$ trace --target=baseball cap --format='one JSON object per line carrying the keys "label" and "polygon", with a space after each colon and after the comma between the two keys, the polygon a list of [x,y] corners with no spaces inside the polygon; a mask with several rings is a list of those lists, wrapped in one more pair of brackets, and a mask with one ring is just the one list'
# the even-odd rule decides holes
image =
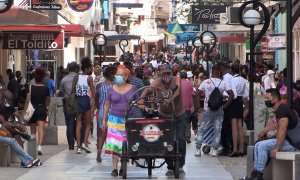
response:
{"label": "baseball cap", "polygon": [[193,77],[193,74],[190,70],[189,72],[188,70],[187,75],[188,78]]}
{"label": "baseball cap", "polygon": [[171,67],[167,64],[163,64],[159,66],[158,69],[160,73],[171,72],[172,72],[172,71]]}
{"label": "baseball cap", "polygon": [[275,73],[273,70],[268,70],[267,73],[267,75],[271,75]]}

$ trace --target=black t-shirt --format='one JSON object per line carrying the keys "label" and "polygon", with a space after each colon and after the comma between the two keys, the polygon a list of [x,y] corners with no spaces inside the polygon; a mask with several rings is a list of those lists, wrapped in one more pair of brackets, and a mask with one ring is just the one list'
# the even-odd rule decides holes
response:
{"label": "black t-shirt", "polygon": [[31,104],[32,102],[33,106],[40,105],[46,105],[46,97],[49,96],[50,96],[49,89],[47,86],[39,86],[31,85]]}
{"label": "black t-shirt", "polygon": [[278,123],[279,119],[284,118],[288,118],[288,125],[287,130],[294,129],[292,128],[296,127],[297,123],[298,123],[298,119],[296,115],[288,106],[288,105],[281,104],[278,108],[275,115]]}
{"label": "black t-shirt", "polygon": [[13,106],[7,107],[1,107],[0,105],[0,115],[2,115],[3,116],[5,121],[8,121],[11,115],[16,111],[14,107]]}

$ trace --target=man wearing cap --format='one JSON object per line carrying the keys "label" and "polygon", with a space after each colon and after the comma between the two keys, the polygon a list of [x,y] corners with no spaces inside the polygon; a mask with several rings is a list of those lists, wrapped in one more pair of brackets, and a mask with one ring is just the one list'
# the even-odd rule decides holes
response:
{"label": "man wearing cap", "polygon": [[[172,72],[171,68],[168,64],[164,64],[159,66],[158,71],[159,69],[159,78],[152,83],[150,87],[156,87],[164,90],[156,94],[164,99],[165,103],[160,103],[158,111],[161,116],[167,119],[175,118],[176,126],[176,139],[179,143],[179,152],[181,153],[180,162],[180,168],[179,170],[180,174],[185,174],[183,167],[185,165],[186,145],[185,136],[184,134],[186,122],[186,114],[183,105],[181,94],[180,78],[172,76]],[[174,175],[175,168],[173,159],[166,159],[167,166],[168,170],[166,174],[168,176]],[[147,88],[142,92],[141,98],[142,98],[153,92],[156,89],[152,88]],[[144,106],[143,108],[147,111],[149,108]]]}
{"label": "man wearing cap", "polygon": [[72,86],[74,77],[78,74],[76,73],[77,67],[77,63],[75,62],[71,62],[68,66],[69,74],[63,78],[61,82],[59,91],[62,96],[64,96],[63,103],[65,119],[66,124],[67,128],[66,133],[69,146],[69,150],[74,150],[75,138],[75,115],[73,115],[67,114],[66,109],[66,98],[70,97],[72,90]]}
{"label": "man wearing cap", "polygon": [[264,89],[266,90],[272,88],[276,88],[274,82],[275,81],[274,76],[275,72],[272,70],[268,70],[267,73],[267,75],[264,80]]}

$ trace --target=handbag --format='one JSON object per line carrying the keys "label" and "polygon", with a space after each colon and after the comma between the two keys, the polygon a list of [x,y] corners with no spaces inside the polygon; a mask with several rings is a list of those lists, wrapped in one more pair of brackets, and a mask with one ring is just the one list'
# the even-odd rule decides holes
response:
{"label": "handbag", "polygon": [[77,82],[78,82],[78,77],[79,79],[78,75],[76,75],[73,80],[72,83],[72,90],[70,95],[67,99],[66,97],[66,114],[71,115],[77,115],[78,113],[78,103],[76,95],[76,90],[75,90]]}
{"label": "handbag", "polygon": [[[25,121],[29,121],[31,118],[35,110],[31,102],[32,101],[29,101],[28,106],[26,110],[24,115],[24,119]],[[31,87],[30,85],[29,90],[30,96],[31,94]]]}

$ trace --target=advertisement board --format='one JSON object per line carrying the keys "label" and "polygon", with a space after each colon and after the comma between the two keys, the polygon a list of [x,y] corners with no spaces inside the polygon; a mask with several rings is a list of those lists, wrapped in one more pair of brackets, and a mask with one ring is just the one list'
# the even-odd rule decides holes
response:
{"label": "advertisement board", "polygon": [[226,6],[214,6],[202,5],[198,5],[196,6],[192,6],[192,23],[205,24],[216,24],[220,23],[220,13],[226,13]]}
{"label": "advertisement board", "polygon": [[276,50],[286,49],[286,35],[284,34],[271,34],[267,35],[267,46],[269,51]]}
{"label": "advertisement board", "polygon": [[49,49],[62,50],[64,47],[64,33],[62,32],[48,32],[40,31],[42,32],[37,31],[31,32],[25,32],[20,31],[16,32],[3,32],[3,38],[2,45],[3,49]]}

